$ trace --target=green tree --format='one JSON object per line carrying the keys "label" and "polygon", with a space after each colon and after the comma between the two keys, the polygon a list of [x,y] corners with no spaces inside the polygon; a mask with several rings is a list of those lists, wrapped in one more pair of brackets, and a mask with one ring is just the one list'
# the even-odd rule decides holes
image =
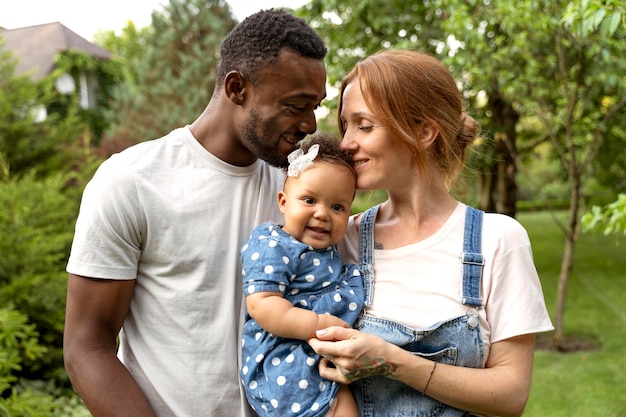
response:
{"label": "green tree", "polygon": [[[565,235],[564,252],[561,265],[556,301],[554,343],[557,348],[564,348],[564,315],[568,283],[573,264],[574,249],[578,237],[580,211],[584,196],[583,187],[590,179],[593,163],[599,154],[604,141],[615,140],[623,142],[626,138],[621,129],[623,112],[626,105],[626,87],[622,81],[626,68],[626,62],[621,51],[626,37],[624,31],[609,33],[599,27],[586,33],[580,28],[586,26],[585,20],[574,20],[569,24],[563,21],[564,6],[528,18],[527,30],[528,36],[527,42],[533,44],[540,43],[536,32],[547,27],[552,39],[552,47],[540,50],[516,80],[522,84],[513,87],[510,93],[527,99],[523,106],[524,112],[540,121],[551,142],[570,184],[569,216],[563,228]],[[623,11],[613,10],[607,16],[607,20],[614,20],[613,15],[617,15],[620,22]],[[570,4],[574,8],[584,7],[584,1]],[[514,22],[510,22],[513,30],[518,27]]]}
{"label": "green tree", "polygon": [[[517,194],[515,180],[520,160],[519,138],[524,139],[522,151],[533,150],[540,144],[549,144],[547,155],[560,163],[563,180],[569,183],[569,219],[562,227],[566,237],[557,302],[555,344],[559,347],[563,341],[563,316],[567,282],[572,265],[572,256],[578,230],[579,210],[584,197],[584,187],[593,183],[593,169],[601,158],[612,166],[624,156],[623,147],[612,154],[604,149],[606,143],[625,143],[623,110],[626,102],[624,79],[626,59],[621,51],[625,38],[623,27],[624,1],[564,1],[544,2],[533,0],[510,2],[443,0],[389,2],[362,0],[346,6],[335,0],[314,0],[300,10],[303,15],[309,17],[329,41],[332,68],[337,61],[338,76],[334,68],[329,69],[331,82],[342,77],[357,59],[379,49],[388,47],[422,49],[435,53],[450,66],[472,108],[483,112],[487,132],[491,132],[493,148],[487,150],[483,182],[495,177],[496,211],[514,215]],[[478,206],[489,210],[489,196]],[[490,195],[493,186],[483,184]]]}
{"label": "green tree", "polygon": [[[505,113],[501,114],[489,104],[491,126],[505,133],[501,141],[496,135],[496,150],[501,142],[509,153],[509,170],[514,171],[518,162],[515,138],[521,127],[538,125],[540,134],[522,135],[530,138],[532,148],[547,139],[551,145],[551,154],[558,161],[569,186],[569,216],[566,224],[562,225],[565,241],[556,301],[554,343],[557,348],[564,348],[564,314],[568,280],[573,264],[573,253],[579,230],[580,208],[583,202],[585,186],[591,187],[593,170],[601,154],[605,162],[616,157],[602,152],[604,144],[609,140],[623,144],[625,139],[623,117],[618,117],[626,105],[626,89],[623,82],[626,60],[621,52],[625,33],[618,30],[624,14],[623,2],[560,1],[544,2],[524,0],[515,3],[499,2],[464,2],[456,5],[447,22],[450,33],[464,33],[462,47],[454,56],[454,62],[465,62],[463,79],[468,89],[485,91],[490,104],[494,99],[503,101]],[[506,152],[496,152],[497,160],[507,159]],[[527,121],[524,126],[516,125],[521,117]],[[509,191],[498,189],[498,195],[505,195]],[[508,113],[510,122],[501,124]]]}
{"label": "green tree", "polygon": [[97,106],[93,108],[83,108],[78,105],[79,94],[78,90],[68,95],[59,94],[56,90],[51,88],[51,98],[47,106],[49,115],[56,114],[65,119],[69,114],[74,114],[88,130],[91,142],[95,144],[99,143],[103,134],[108,126],[103,114],[110,105],[113,88],[122,80],[123,68],[120,62],[114,59],[110,60],[96,59],[85,52],[71,51],[62,51],[56,58],[55,69],[52,74],[48,76],[48,80],[56,80],[60,74],[70,74],[78,86],[80,75],[86,73],[96,78],[98,83],[97,94]]}
{"label": "green tree", "polygon": [[54,89],[52,76],[34,84],[27,76],[15,76],[15,62],[9,52],[0,52],[0,233],[3,237],[0,241],[0,415],[16,417],[37,416],[78,416],[83,407],[75,397],[68,397],[69,385],[63,366],[61,344],[63,331],[66,279],[64,271],[79,199],[80,186],[93,170],[92,158],[89,154],[89,130],[77,113],[77,106],[71,103],[62,111],[49,111],[46,118],[38,118],[38,112],[48,108],[58,94]]}
{"label": "green tree", "polygon": [[[200,114],[208,102],[215,83],[214,77],[219,57],[219,44],[236,23],[225,0],[170,0],[162,11],[153,11],[151,27],[138,33],[130,28],[124,31],[117,44],[117,52],[124,54],[119,58],[133,69],[126,72],[128,78],[114,90],[112,108],[106,114],[111,127],[106,139],[111,143],[125,145],[159,137],[173,129],[187,124]],[[115,42],[109,37],[110,44]]]}
{"label": "green tree", "polygon": [[[481,155],[473,154],[471,160],[477,174],[480,196],[476,204],[485,211],[497,211],[514,216],[516,199],[515,169],[516,147],[515,143],[516,125],[519,116],[510,103],[504,99],[496,83],[486,75],[478,83],[471,79],[465,83],[465,77],[472,74],[466,69],[471,57],[457,52],[459,41],[449,34],[459,32],[450,22],[464,21],[462,32],[473,32],[464,26],[477,18],[471,13],[463,19],[452,20],[458,9],[465,7],[465,2],[420,1],[406,1],[364,0],[348,3],[335,0],[315,0],[299,9],[300,16],[307,17],[328,42],[330,51],[328,61],[330,83],[336,87],[342,78],[352,67],[356,61],[378,50],[391,47],[423,50],[438,56],[448,64],[464,85],[466,99],[472,103],[471,113],[491,128],[485,131],[486,140],[480,146]],[[488,47],[484,45],[483,33],[474,30],[472,35],[479,38],[482,50],[474,48],[473,54],[487,53]],[[323,128],[336,131],[336,121],[332,118]],[[478,92],[488,91],[485,102],[481,104]],[[332,115],[336,107],[334,100],[330,105]],[[485,65],[481,62],[479,69]]]}
{"label": "green tree", "polygon": [[66,380],[61,354],[66,287],[66,275],[63,267],[67,259],[72,238],[75,213],[78,205],[74,187],[68,187],[68,176],[63,174],[50,175],[43,179],[37,178],[33,172],[13,177],[9,176],[8,167],[0,163],[1,172],[0,183],[0,233],[3,237],[0,242],[0,306],[11,306],[25,316],[35,326],[41,344],[47,347],[48,355],[20,369],[19,376],[31,379],[54,380],[62,385]]}
{"label": "green tree", "polygon": [[[435,53],[437,42],[443,35],[437,23],[439,12],[427,2],[398,0],[364,0],[347,2],[339,0],[313,0],[298,9],[294,13],[309,22],[326,42],[329,50],[326,58],[328,81],[333,89],[338,89],[342,79],[359,60],[382,49],[391,47],[420,49]],[[330,109],[329,118],[321,122],[320,129],[338,133],[336,117],[337,99],[330,90],[329,99],[324,105]]]}
{"label": "green tree", "polygon": [[14,174],[24,173],[36,168],[40,176],[56,171],[66,169],[70,150],[76,143],[85,125],[76,114],[77,106],[69,106],[63,114],[52,112],[45,117],[48,107],[58,95],[54,88],[51,76],[35,84],[27,75],[15,75],[16,62],[11,53],[0,48],[0,152]]}

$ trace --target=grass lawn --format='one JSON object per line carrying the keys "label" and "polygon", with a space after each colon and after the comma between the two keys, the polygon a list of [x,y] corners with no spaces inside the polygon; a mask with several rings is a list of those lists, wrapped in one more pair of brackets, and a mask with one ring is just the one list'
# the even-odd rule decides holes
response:
{"label": "grass lawn", "polygon": [[[595,349],[562,353],[538,348],[535,359],[532,390],[524,417],[626,417],[626,238],[591,234],[583,234],[577,242],[574,265],[570,278],[564,320],[566,337],[593,342]],[[565,237],[548,212],[520,213],[517,218],[528,230],[533,247],[535,262],[541,278],[548,310],[553,318],[555,306],[557,283]],[[566,213],[557,213],[562,220]],[[540,337],[549,338],[551,333]]]}

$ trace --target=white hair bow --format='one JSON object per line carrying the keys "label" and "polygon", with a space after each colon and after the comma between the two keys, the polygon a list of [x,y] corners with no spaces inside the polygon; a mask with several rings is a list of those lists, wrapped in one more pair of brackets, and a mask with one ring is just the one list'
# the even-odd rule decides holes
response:
{"label": "white hair bow", "polygon": [[296,177],[305,169],[310,166],[318,154],[319,150],[319,144],[313,144],[309,149],[307,153],[305,153],[300,149],[295,150],[288,155],[288,160],[289,164],[288,171],[287,175]]}

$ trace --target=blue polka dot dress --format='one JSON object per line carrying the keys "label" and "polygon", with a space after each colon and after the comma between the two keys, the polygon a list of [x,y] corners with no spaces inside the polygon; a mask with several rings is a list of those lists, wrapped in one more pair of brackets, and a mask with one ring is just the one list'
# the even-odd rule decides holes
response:
{"label": "blue polka dot dress", "polygon": [[[240,252],[243,268],[244,294],[248,295],[256,292],[280,292],[295,306],[311,310],[321,314],[326,313],[334,315],[352,325],[356,320],[364,302],[363,280],[356,266],[352,264],[343,265],[334,246],[325,249],[317,250],[293,238],[274,223],[268,222],[257,227]],[[250,316],[246,316],[242,343],[243,361],[240,374],[249,403],[260,416],[325,416],[339,388],[339,384],[322,378],[318,371],[319,357],[305,341],[274,336],[259,326]]]}

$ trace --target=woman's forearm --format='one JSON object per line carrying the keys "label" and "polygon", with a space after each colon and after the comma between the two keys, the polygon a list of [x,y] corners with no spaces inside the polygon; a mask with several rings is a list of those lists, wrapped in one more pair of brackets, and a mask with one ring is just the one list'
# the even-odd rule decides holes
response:
{"label": "woman's forearm", "polygon": [[434,362],[404,350],[377,337],[361,333],[355,330],[331,328],[317,333],[317,337],[308,342],[317,352],[333,361],[334,366],[329,366],[329,359],[323,359],[320,364],[320,374],[325,378],[342,383],[347,383],[374,375],[379,375],[399,381],[422,393],[427,386],[425,394],[441,402],[460,409],[487,415],[510,416],[520,416],[523,412],[529,396],[534,349],[534,335],[520,336],[492,344],[486,368],[470,368],[441,364],[437,364],[435,369]]}
{"label": "woman's forearm", "polygon": [[441,402],[460,409],[487,415],[510,416],[521,416],[527,402],[530,388],[531,372],[525,368],[532,368],[532,356],[528,359],[528,363],[522,366],[504,363],[488,368],[469,368],[438,363],[437,365],[431,361],[399,349],[397,354],[396,371],[389,377],[404,383],[421,392],[427,387],[425,394]]}

